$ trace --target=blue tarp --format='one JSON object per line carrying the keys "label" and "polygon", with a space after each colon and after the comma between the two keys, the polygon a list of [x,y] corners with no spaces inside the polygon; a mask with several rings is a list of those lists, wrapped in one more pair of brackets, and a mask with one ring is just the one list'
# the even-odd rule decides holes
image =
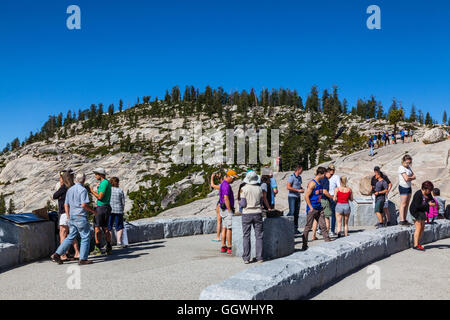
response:
{"label": "blue tarp", "polygon": [[18,224],[24,224],[40,222],[47,221],[37,216],[32,213],[19,213],[21,214],[1,215],[0,214],[0,218]]}

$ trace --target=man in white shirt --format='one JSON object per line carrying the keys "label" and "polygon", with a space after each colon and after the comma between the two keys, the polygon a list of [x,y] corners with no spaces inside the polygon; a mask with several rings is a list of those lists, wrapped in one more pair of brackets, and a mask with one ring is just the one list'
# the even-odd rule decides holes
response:
{"label": "man in white shirt", "polygon": [[[339,187],[340,187],[340,176],[336,174],[335,173],[335,167],[332,163],[327,167],[333,171],[330,172],[334,175],[329,179],[329,194],[333,197],[334,197],[335,189]],[[335,234],[336,217],[335,213],[336,203],[333,199],[330,199],[330,206],[332,211],[331,222],[330,231],[333,237]],[[338,230],[339,233],[342,230]]]}
{"label": "man in white shirt", "polygon": [[263,262],[263,229],[262,206],[261,208],[262,201],[265,201],[267,207],[269,204],[267,199],[263,199],[263,193],[259,183],[260,180],[258,176],[254,171],[249,171],[244,181],[246,185],[242,187],[240,196],[241,196],[240,204],[243,209],[242,214],[243,245],[243,259],[245,264],[251,263],[251,240],[250,238],[252,225],[254,229],[256,241],[256,260],[259,262]]}

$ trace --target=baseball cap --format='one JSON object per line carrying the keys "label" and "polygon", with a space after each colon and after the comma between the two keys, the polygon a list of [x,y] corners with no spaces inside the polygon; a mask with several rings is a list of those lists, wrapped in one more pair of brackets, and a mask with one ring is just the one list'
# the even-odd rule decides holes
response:
{"label": "baseball cap", "polygon": [[94,174],[98,174],[106,176],[106,172],[105,169],[101,168],[97,168],[94,170],[93,171]]}
{"label": "baseball cap", "polygon": [[237,171],[232,170],[228,170],[226,174],[226,175],[231,176],[237,178],[238,178],[238,176],[236,172]]}

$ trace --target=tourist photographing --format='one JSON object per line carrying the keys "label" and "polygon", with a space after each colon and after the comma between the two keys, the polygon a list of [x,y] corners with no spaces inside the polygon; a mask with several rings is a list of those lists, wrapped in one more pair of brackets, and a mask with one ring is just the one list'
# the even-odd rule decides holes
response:
{"label": "tourist photographing", "polygon": [[300,231],[298,229],[298,224],[300,205],[301,203],[300,194],[305,192],[302,186],[302,179],[301,175],[303,171],[303,168],[301,164],[298,164],[296,168],[294,173],[289,176],[287,184],[288,196],[289,211],[288,216],[294,216],[294,222],[295,234],[300,234]]}
{"label": "tourist photographing", "polygon": [[219,193],[220,210],[220,214],[222,218],[222,230],[221,241],[222,245],[221,250],[222,253],[232,254],[232,218],[235,211],[234,200],[234,195],[231,185],[237,177],[238,179],[237,173],[233,170],[229,170],[220,186]]}
{"label": "tourist photographing", "polygon": [[316,176],[313,180],[308,183],[307,189],[305,193],[305,201],[307,204],[307,220],[306,225],[303,232],[303,250],[308,250],[308,235],[313,225],[314,220],[318,221],[319,227],[326,242],[332,241],[331,240],[327,231],[326,226],[323,209],[321,204],[321,200],[323,195],[323,186],[319,183],[325,176],[327,170],[323,167],[319,167],[316,172]]}
{"label": "tourist photographing", "polygon": [[406,221],[406,217],[409,204],[411,199],[412,193],[412,186],[411,181],[415,180],[416,177],[411,168],[412,162],[412,158],[409,154],[402,157],[402,165],[398,168],[399,189],[400,199],[401,199],[400,203],[399,212],[400,218],[399,225],[406,226],[412,225]]}
{"label": "tourist photographing", "polygon": [[[240,205],[243,209],[242,214],[243,247],[243,259],[245,264],[251,263],[251,241],[250,237],[251,233],[251,228],[253,227],[255,233],[256,243],[256,258],[257,262],[263,262],[263,222],[261,204],[264,201],[269,206],[268,199],[264,198],[262,189],[259,185],[259,178],[255,171],[249,171],[244,180],[246,184],[242,187]],[[270,188],[270,179],[268,175],[268,184]]]}
{"label": "tourist photographing", "polygon": [[337,204],[336,205],[336,213],[337,229],[338,237],[341,237],[342,224],[344,227],[344,236],[348,236],[349,228],[349,224],[348,226],[349,219],[351,212],[350,201],[353,201],[353,196],[352,189],[347,186],[347,177],[343,176],[340,179],[340,185],[334,191],[334,200]]}
{"label": "tourist photographing", "polygon": [[[53,199],[58,200],[58,212],[60,217],[59,220],[59,228],[60,244],[62,244],[67,237],[69,233],[68,216],[65,212],[65,208],[64,206],[67,192],[74,184],[73,177],[73,173],[71,169],[59,172],[59,178],[60,182],[59,184],[59,188],[53,195]],[[74,258],[78,260],[80,255],[78,242],[74,240],[73,246],[75,250],[75,254]],[[66,254],[62,254],[61,259],[64,261],[70,261],[72,258],[68,258]]]}
{"label": "tourist photographing", "polygon": [[119,186],[120,181],[118,177],[113,177],[110,179],[111,187],[111,198],[110,202],[111,208],[111,214],[109,218],[108,225],[108,229],[111,233],[114,226],[115,227],[116,233],[117,245],[122,248],[125,246],[122,243],[122,238],[124,227],[124,218],[125,200],[125,196],[123,190]]}
{"label": "tourist photographing", "polygon": [[111,212],[110,200],[111,198],[111,186],[110,182],[106,178],[106,171],[102,168],[96,168],[93,172],[97,180],[101,182],[98,188],[98,192],[95,192],[93,187],[91,185],[90,190],[92,194],[97,200],[97,205],[96,209],[97,213],[94,220],[95,240],[95,244],[94,255],[98,255],[104,253],[100,246],[101,240],[102,230],[104,234],[106,242],[106,254],[112,254],[111,233],[108,228],[108,223]]}
{"label": "tourist photographing", "polygon": [[[211,241],[217,242],[220,242],[220,236],[222,231],[221,228],[221,221],[222,219],[220,215],[220,200],[218,200],[216,207],[216,215],[217,221],[216,234],[216,238]],[[211,175],[210,184],[211,188],[218,190],[220,189],[220,185],[223,181],[222,173],[214,173]],[[219,185],[215,184],[214,179],[217,178],[219,182]]]}
{"label": "tourist photographing", "polygon": [[419,190],[415,193],[410,206],[410,213],[414,220],[415,227],[414,238],[414,244],[413,249],[421,251],[426,249],[420,245],[420,241],[423,235],[425,226],[425,222],[427,219],[427,212],[429,212],[430,207],[436,206],[431,193],[434,188],[433,184],[429,181],[425,181],[422,185],[421,190]]}
{"label": "tourist photographing", "polygon": [[90,225],[88,219],[89,212],[96,215],[96,211],[89,207],[89,202],[90,202],[88,193],[86,189],[83,185],[85,181],[85,175],[81,173],[76,175],[75,181],[75,185],[70,188],[69,189],[66,194],[65,205],[65,211],[69,218],[70,231],[68,236],[51,257],[53,261],[59,264],[63,263],[61,258],[67,251],[79,234],[81,238],[79,265],[85,265],[90,264],[93,262],[88,260],[90,245]]}

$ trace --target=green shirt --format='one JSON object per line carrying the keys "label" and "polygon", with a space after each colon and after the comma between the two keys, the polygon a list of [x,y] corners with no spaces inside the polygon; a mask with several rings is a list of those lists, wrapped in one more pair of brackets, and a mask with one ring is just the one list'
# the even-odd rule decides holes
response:
{"label": "green shirt", "polygon": [[97,206],[105,206],[110,204],[111,192],[111,185],[109,181],[105,179],[100,183],[100,185],[98,188],[98,194],[103,193],[104,195],[102,200],[97,200]]}

